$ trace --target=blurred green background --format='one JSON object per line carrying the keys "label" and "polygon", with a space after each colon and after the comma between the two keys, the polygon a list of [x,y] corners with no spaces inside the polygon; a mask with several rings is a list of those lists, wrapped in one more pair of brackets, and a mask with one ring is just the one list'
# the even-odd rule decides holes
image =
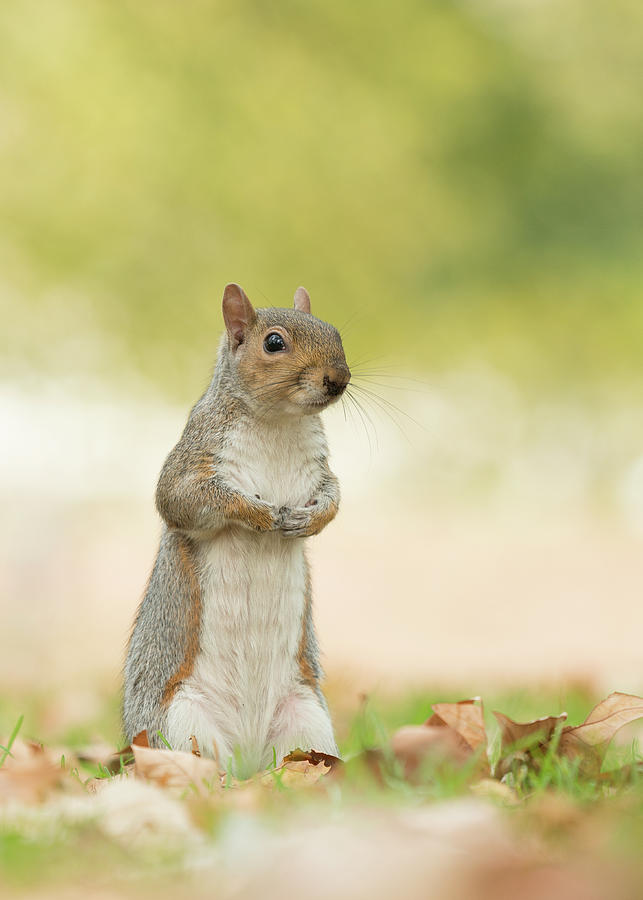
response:
{"label": "blurred green background", "polygon": [[138,373],[175,399],[193,398],[211,363],[220,325],[219,300],[226,281],[239,280],[257,305],[287,305],[298,283],[309,287],[316,313],[341,325],[351,318],[346,341],[352,358],[389,355],[431,372],[480,361],[537,390],[639,383],[643,323],[641,295],[643,219],[642,6],[639,0],[524,0],[405,0],[399,3],[290,2],[135,0],[6,0],[0,6],[0,304],[9,345],[1,363],[5,378],[38,371],[130,378]]}

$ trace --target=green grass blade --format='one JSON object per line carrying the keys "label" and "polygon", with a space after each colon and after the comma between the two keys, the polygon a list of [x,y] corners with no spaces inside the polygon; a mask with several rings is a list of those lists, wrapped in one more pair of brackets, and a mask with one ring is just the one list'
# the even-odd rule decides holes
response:
{"label": "green grass blade", "polygon": [[173,749],[171,745],[166,738],[162,733],[160,730],[157,730],[157,735],[163,743],[168,750],[172,750]]}
{"label": "green grass blade", "polygon": [[11,748],[19,732],[22,725],[24,718],[22,714],[18,719],[11,735],[9,739],[8,744],[6,748],[4,748],[4,752],[0,760],[0,768],[2,767],[6,759],[11,753]]}

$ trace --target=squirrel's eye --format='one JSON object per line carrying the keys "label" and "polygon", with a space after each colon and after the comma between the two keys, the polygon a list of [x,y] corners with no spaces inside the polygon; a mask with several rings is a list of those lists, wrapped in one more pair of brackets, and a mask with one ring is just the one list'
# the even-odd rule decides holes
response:
{"label": "squirrel's eye", "polygon": [[267,352],[272,353],[284,350],[286,345],[282,336],[278,333],[269,333],[264,340],[264,348]]}

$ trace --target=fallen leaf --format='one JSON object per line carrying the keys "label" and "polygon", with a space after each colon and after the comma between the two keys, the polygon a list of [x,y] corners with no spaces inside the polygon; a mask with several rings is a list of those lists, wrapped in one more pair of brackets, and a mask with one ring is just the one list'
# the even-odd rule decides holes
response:
{"label": "fallen leaf", "polygon": [[86,781],[84,785],[87,792],[91,794],[98,794],[115,781],[126,780],[130,775],[134,775],[134,764],[126,765],[122,770],[110,777],[96,778],[91,778]]}
{"label": "fallen leaf", "polygon": [[436,703],[432,705],[433,715],[427,720],[426,725],[445,725],[452,729],[465,741],[473,752],[483,747],[486,752],[487,744],[487,737],[484,722],[482,701],[478,697],[453,703]]}
{"label": "fallen leaf", "polygon": [[200,751],[197,739],[195,735],[190,736],[191,747],[191,751],[193,755],[200,757],[202,752]]}
{"label": "fallen leaf", "polygon": [[501,739],[501,757],[496,767],[495,776],[502,779],[510,773],[514,773],[518,763],[521,770],[524,774],[531,768],[539,769],[541,756],[546,752],[550,741],[558,728],[567,719],[567,714],[563,713],[557,716],[549,716],[526,722],[517,722],[497,711],[492,712],[500,725]]}
{"label": "fallen leaf", "polygon": [[140,746],[145,747],[150,747],[148,733],[146,729],[144,729],[135,736],[132,740],[132,745]]}
{"label": "fallen leaf", "polygon": [[312,786],[331,771],[331,767],[324,760],[314,763],[306,759],[286,761],[276,769],[265,772],[259,775],[259,780],[262,785],[271,788],[278,786],[296,788]]}
{"label": "fallen leaf", "polygon": [[417,726],[412,725],[401,728],[394,734],[391,745],[394,755],[402,762],[406,778],[415,778],[425,759],[430,759],[435,763],[450,763],[461,766],[478,756],[475,768],[477,774],[488,774],[489,768],[486,753],[487,741],[482,704],[479,697],[452,703],[433,703],[433,714],[423,725]]}
{"label": "fallen leaf", "polygon": [[395,756],[402,764],[406,778],[414,779],[419,773],[423,763],[428,760],[437,764],[449,763],[461,766],[468,762],[472,756],[471,748],[457,732],[443,725],[429,725],[425,724],[404,726],[396,731],[391,741],[391,748]]}
{"label": "fallen leaf", "polygon": [[[579,761],[579,772],[586,777],[598,777],[609,744],[617,731],[623,726],[643,717],[643,698],[625,693],[614,692],[596,706],[580,726],[564,726],[561,731],[557,751],[558,755]],[[539,766],[538,755],[548,751],[557,728],[568,718],[565,713],[555,716],[545,717],[525,723],[518,723],[501,713],[493,712],[501,728],[501,747],[502,757],[498,765],[497,774],[501,777],[511,771],[517,760],[527,766]]]}
{"label": "fallen leaf", "polygon": [[305,751],[297,748],[284,757],[283,762],[285,764],[295,762],[307,761],[314,765],[317,765],[323,762],[328,768],[340,767],[344,764],[340,758],[333,755],[314,750]]}
{"label": "fallen leaf", "polygon": [[45,750],[43,746],[35,742],[17,739],[13,741],[10,752],[6,756],[0,771],[0,803],[10,800],[17,800],[27,803],[38,803],[56,786],[60,784],[64,776],[68,774],[65,768],[61,767],[60,758]]}
{"label": "fallen leaf", "polygon": [[560,739],[559,752],[566,757],[580,760],[580,772],[587,776],[595,776],[599,774],[609,744],[616,733],[623,726],[643,717],[643,697],[618,692],[614,692],[592,710],[584,722],[578,726],[564,728]]}
{"label": "fallen leaf", "polygon": [[583,724],[584,726],[604,721],[607,717],[622,713],[632,708],[643,708],[643,699],[642,697],[621,692],[612,692],[607,698],[596,705],[586,718]]}
{"label": "fallen leaf", "polygon": [[522,723],[513,720],[498,711],[492,712],[500,726],[501,738],[501,751],[528,750],[535,746],[543,746],[551,739],[558,725],[567,720],[567,713],[563,713],[557,716],[544,717]]}
{"label": "fallen leaf", "polygon": [[135,763],[134,771],[137,777],[143,778],[165,787],[183,787],[194,785],[199,792],[211,792],[213,788],[220,786],[220,775],[216,761],[181,751],[151,748],[134,743],[132,747]]}

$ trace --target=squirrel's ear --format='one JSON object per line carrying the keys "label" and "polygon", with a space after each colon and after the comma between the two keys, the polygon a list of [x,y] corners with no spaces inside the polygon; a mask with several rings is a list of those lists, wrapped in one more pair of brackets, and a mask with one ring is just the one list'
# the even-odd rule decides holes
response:
{"label": "squirrel's ear", "polygon": [[256,313],[243,289],[237,283],[230,283],[225,287],[222,304],[222,310],[226,328],[235,348],[245,341],[246,331],[256,321]]}
{"label": "squirrel's ear", "polygon": [[299,287],[294,294],[294,308],[300,311],[307,313],[311,313],[311,304],[309,295],[304,287]]}

